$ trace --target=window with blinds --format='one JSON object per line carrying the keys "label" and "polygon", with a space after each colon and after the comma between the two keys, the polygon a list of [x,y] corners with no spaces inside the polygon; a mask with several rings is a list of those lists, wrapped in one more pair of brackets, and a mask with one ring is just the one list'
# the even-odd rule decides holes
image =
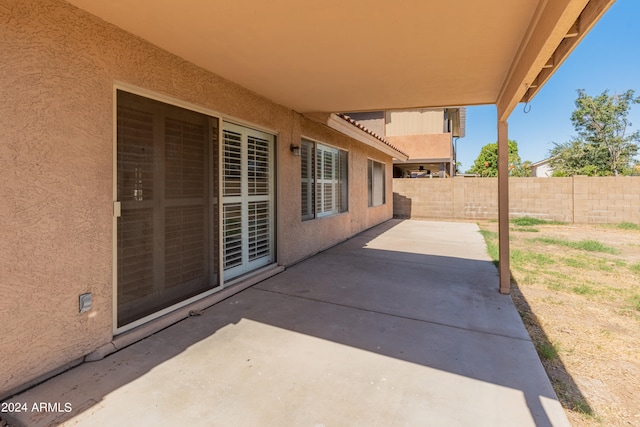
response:
{"label": "window with blinds", "polygon": [[332,215],[348,211],[348,152],[333,147],[303,139],[301,143],[301,212],[303,220]]}
{"label": "window with blinds", "polygon": [[369,159],[368,162],[368,206],[371,207],[382,205],[386,203],[386,191],[385,184],[386,186],[385,173],[385,164]]}
{"label": "window with blinds", "polygon": [[302,220],[307,220],[315,218],[315,201],[314,197],[315,169],[314,155],[315,151],[315,144],[310,141],[302,140],[301,147],[301,198]]}
{"label": "window with blinds", "polygon": [[269,195],[270,172],[270,142],[265,139],[250,135],[247,136],[247,159],[248,163],[247,168],[248,196]]}
{"label": "window with blinds", "polygon": [[223,243],[223,257],[224,279],[229,280],[275,261],[274,244],[274,217],[273,186],[275,177],[273,163],[274,136],[260,131],[231,123],[225,122],[223,126]]}
{"label": "window with blinds", "polygon": [[217,156],[218,122],[215,118],[122,91],[117,91],[117,196],[121,206],[121,214],[117,223],[117,326],[121,327],[217,286],[218,281],[217,264]]}
{"label": "window with blinds", "polygon": [[224,268],[228,269],[242,265],[242,254],[243,250],[242,239],[242,207],[241,203],[226,203],[223,208],[224,230]]}

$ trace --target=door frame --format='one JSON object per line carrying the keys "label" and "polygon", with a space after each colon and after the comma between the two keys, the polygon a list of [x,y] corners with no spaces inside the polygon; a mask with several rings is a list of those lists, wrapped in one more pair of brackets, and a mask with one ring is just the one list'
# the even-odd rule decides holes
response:
{"label": "door frame", "polygon": [[[220,183],[221,187],[220,194],[221,200],[220,204],[222,211],[220,218],[221,223],[220,240],[223,247],[221,254],[222,266],[221,274],[224,279],[230,274],[234,274],[225,280],[230,281],[275,262],[276,256],[275,250],[276,230],[276,211],[275,207],[276,199],[275,189],[276,163],[275,159],[276,135],[228,120],[224,120],[220,126],[222,130],[222,136],[220,140],[220,151],[219,157],[221,164],[220,171],[224,175],[224,131],[228,130],[242,135],[241,146],[241,196],[228,196],[226,200],[231,199],[235,201],[227,203],[241,203],[241,229],[242,233],[241,242],[241,251],[242,259],[241,264],[225,271],[224,266],[224,210],[225,202],[223,177]],[[269,137],[268,155],[269,159],[269,174],[267,195],[252,196],[248,194],[248,145],[244,143],[253,131]],[[269,203],[268,213],[269,217],[269,259],[259,259],[252,262],[248,258],[248,231],[248,204],[253,201],[260,201],[265,198]]]}
{"label": "door frame", "polygon": [[[278,132],[272,129],[250,123],[207,108],[165,95],[160,94],[125,82],[117,81],[113,83],[112,94],[112,219],[112,335],[118,335],[133,329],[216,293],[236,283],[238,278],[225,281],[223,263],[223,238],[222,168],[219,163],[217,176],[218,184],[218,224],[212,224],[218,227],[219,238],[217,248],[219,252],[218,263],[218,286],[118,328],[117,326],[118,300],[118,253],[117,244],[118,218],[120,214],[120,204],[118,200],[117,161],[117,92],[120,90],[218,119],[218,161],[221,161],[223,153],[223,126],[225,122],[249,128],[272,135],[274,139],[271,153],[273,170],[273,176],[271,184],[272,216],[272,259],[271,266],[277,264],[277,253],[276,249],[277,233],[277,157]],[[265,267],[254,270],[258,273]]]}

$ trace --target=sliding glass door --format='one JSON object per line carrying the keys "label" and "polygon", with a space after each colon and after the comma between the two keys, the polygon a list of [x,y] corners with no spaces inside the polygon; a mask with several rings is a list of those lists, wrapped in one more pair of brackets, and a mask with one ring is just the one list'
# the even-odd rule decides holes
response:
{"label": "sliding glass door", "polygon": [[218,125],[216,118],[118,90],[117,97],[117,190],[120,213],[117,224],[117,328],[123,326],[196,295],[214,288],[219,285],[218,258],[218,207],[217,203]]}

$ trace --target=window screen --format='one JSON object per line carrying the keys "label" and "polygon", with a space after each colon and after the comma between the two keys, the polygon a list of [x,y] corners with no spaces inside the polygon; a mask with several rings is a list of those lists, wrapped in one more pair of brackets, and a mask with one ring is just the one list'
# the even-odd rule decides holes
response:
{"label": "window screen", "polygon": [[332,215],[348,211],[348,153],[343,150],[303,139],[301,146],[301,212],[303,220]]}
{"label": "window screen", "polygon": [[385,172],[385,164],[369,159],[368,162],[368,206],[371,207],[382,205],[386,203]]}

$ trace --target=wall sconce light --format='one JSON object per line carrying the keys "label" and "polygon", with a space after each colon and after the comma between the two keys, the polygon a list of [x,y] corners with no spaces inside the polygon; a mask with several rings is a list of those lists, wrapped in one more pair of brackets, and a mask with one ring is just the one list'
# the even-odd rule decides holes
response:
{"label": "wall sconce light", "polygon": [[292,152],[293,156],[301,156],[301,150],[300,146],[298,146],[291,144],[290,147],[290,151]]}

